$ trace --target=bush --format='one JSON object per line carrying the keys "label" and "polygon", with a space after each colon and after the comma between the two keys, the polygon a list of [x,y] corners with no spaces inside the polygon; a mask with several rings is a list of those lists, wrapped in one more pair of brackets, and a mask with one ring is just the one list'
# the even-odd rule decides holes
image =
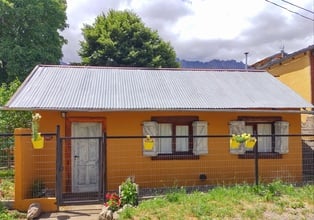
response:
{"label": "bush", "polygon": [[130,205],[134,206],[138,205],[138,199],[137,184],[133,182],[129,177],[128,179],[120,185],[119,190],[121,201],[121,205]]}

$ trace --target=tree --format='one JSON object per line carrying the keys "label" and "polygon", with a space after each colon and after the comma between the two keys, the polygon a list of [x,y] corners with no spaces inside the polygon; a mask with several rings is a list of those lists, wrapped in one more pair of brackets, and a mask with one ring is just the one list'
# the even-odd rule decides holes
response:
{"label": "tree", "polygon": [[[0,111],[0,133],[9,133],[13,132],[15,128],[22,127],[30,127],[30,123],[32,118],[31,112],[29,111]],[[1,85],[0,90],[0,106],[2,106],[6,104],[21,84],[21,82],[17,79],[8,84],[4,83]]]}
{"label": "tree", "polygon": [[66,28],[66,0],[47,0],[43,1],[33,0],[0,0],[0,82],[9,82],[13,80],[17,77],[22,82],[36,64],[58,64],[60,59],[62,58],[62,47],[67,41],[58,33]]}
{"label": "tree", "polygon": [[162,40],[158,35],[157,31],[153,31],[144,25],[139,17],[134,13],[126,10],[124,11],[120,11],[110,10],[107,16],[103,14],[97,17],[93,25],[84,25],[82,30],[84,39],[81,43],[81,47],[79,54],[82,58],[82,64],[100,66],[125,66],[148,67],[179,67],[179,63],[176,60],[176,54],[170,43]]}

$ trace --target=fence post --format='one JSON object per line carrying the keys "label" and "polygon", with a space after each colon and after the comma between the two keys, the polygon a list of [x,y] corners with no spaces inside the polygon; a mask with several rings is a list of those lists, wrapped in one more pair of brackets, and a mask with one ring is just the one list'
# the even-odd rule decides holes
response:
{"label": "fence post", "polygon": [[56,194],[57,208],[59,211],[59,205],[61,204],[62,196],[62,141],[60,135],[60,127],[61,126],[57,125],[56,130]]}
{"label": "fence post", "polygon": [[259,185],[259,173],[258,158],[259,160],[258,155],[258,144],[257,144],[254,149],[254,153],[255,169],[255,185]]}

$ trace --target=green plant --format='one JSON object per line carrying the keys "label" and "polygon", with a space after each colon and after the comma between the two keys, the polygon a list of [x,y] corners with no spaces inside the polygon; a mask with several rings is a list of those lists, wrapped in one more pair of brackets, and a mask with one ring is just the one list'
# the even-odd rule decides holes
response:
{"label": "green plant", "polygon": [[113,212],[118,210],[121,206],[121,200],[119,196],[115,193],[107,193],[106,196],[106,201],[104,205],[107,207],[108,207],[109,210],[113,211]]}
{"label": "green plant", "polygon": [[121,184],[120,187],[119,192],[120,190],[121,204],[124,205],[128,204],[134,206],[138,204],[138,199],[137,184],[136,184],[129,178],[127,178],[126,181]]}
{"label": "green plant", "polygon": [[36,113],[32,115],[32,139],[36,141],[37,140],[38,140],[40,136],[39,129],[39,122],[41,118],[41,115],[38,113]]}
{"label": "green plant", "polygon": [[46,189],[44,182],[42,180],[38,179],[33,182],[31,191],[32,193],[32,198],[37,198],[44,197],[45,195],[45,187]]}
{"label": "green plant", "polygon": [[0,199],[10,200],[14,199],[14,180],[9,178],[3,179],[0,178]]}
{"label": "green plant", "polygon": [[[314,184],[298,187],[288,184],[284,184],[279,181],[267,184],[261,184],[258,186],[252,186],[247,184],[228,187],[224,186],[216,187],[205,192],[201,192],[195,191],[191,193],[176,191],[172,191],[152,199],[141,201],[137,207],[130,207],[123,209],[119,216],[123,219],[215,219],[295,219],[297,215],[301,219],[312,219],[314,214],[314,202],[313,198]],[[269,199],[267,202],[266,195]]]}
{"label": "green plant", "polygon": [[251,137],[251,134],[244,133],[240,135],[237,135],[233,134],[232,136],[232,140],[235,140],[237,142],[242,143],[248,140],[253,139],[255,138]]}

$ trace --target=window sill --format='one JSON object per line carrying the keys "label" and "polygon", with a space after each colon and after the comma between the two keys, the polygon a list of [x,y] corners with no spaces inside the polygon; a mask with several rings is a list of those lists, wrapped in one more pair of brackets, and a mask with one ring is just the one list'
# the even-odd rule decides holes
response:
{"label": "window sill", "polygon": [[200,157],[197,155],[178,155],[166,154],[168,155],[164,154],[166,155],[160,155],[152,157],[150,158],[153,160],[199,160]]}
{"label": "window sill", "polygon": [[[258,153],[258,159],[282,159],[282,154],[276,153]],[[246,153],[242,155],[238,155],[238,158],[241,159],[254,159],[255,157],[255,153],[253,152],[246,152]]]}

